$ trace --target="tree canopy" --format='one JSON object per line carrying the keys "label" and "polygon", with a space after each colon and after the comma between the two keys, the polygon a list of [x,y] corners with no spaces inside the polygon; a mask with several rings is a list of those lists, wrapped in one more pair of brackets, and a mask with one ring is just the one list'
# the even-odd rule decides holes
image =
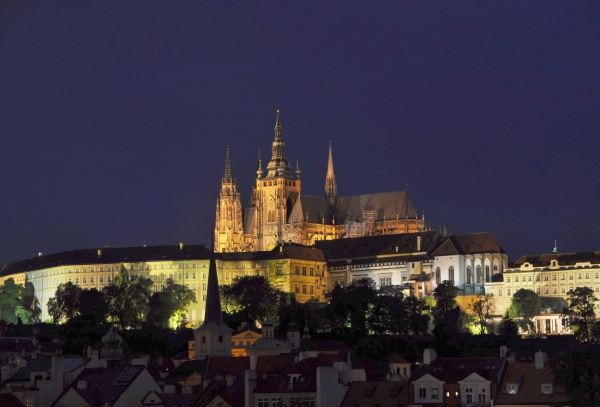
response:
{"label": "tree canopy", "polygon": [[514,320],[521,329],[526,330],[534,330],[533,318],[540,312],[541,304],[541,300],[540,296],[530,289],[520,289],[516,291],[511,299],[511,304],[508,311],[509,316]]}
{"label": "tree canopy", "polygon": [[443,320],[444,316],[448,311],[453,310],[457,306],[456,297],[458,294],[458,288],[454,285],[452,281],[445,280],[434,289],[433,293],[436,303],[433,312],[433,316],[435,324],[439,323]]}
{"label": "tree canopy", "polygon": [[102,291],[104,292],[108,306],[108,314],[118,322],[121,328],[130,327],[140,327],[146,319],[149,309],[149,300],[152,294],[151,289],[153,285],[152,280],[141,277],[131,279],[125,267],[121,264],[118,275],[115,279],[115,283],[104,287]]}
{"label": "tree canopy", "polygon": [[15,283],[14,278],[8,278],[0,288],[0,318],[7,323],[16,323],[20,320],[26,324],[34,322],[39,315],[39,308],[35,301],[33,286],[29,283],[24,286]]}
{"label": "tree canopy", "polygon": [[51,316],[55,323],[59,323],[64,320],[68,320],[78,315],[79,313],[80,299],[80,295],[82,291],[81,287],[69,281],[69,282],[59,284],[55,293],[55,296],[49,299],[47,305],[49,315]]}
{"label": "tree canopy", "polygon": [[484,334],[488,328],[488,322],[491,318],[495,311],[495,299],[493,294],[479,294],[475,295],[468,306],[469,310],[473,312],[475,325],[478,327],[480,334]]}
{"label": "tree canopy", "polygon": [[563,323],[571,328],[576,338],[581,342],[592,342],[598,340],[594,334],[597,329],[597,323],[594,306],[598,300],[595,296],[593,290],[588,287],[578,287],[567,292],[568,298],[567,300],[568,306],[564,308],[562,313],[563,319]]}
{"label": "tree canopy", "polygon": [[266,278],[262,276],[244,276],[240,277],[236,277],[231,285],[225,285],[220,287],[221,299],[224,310],[229,313],[241,312],[245,317],[258,321],[262,323],[269,320],[277,325],[279,320],[279,307],[283,304],[284,296],[282,291],[272,286]]}
{"label": "tree canopy", "polygon": [[175,283],[170,277],[166,282],[166,286],[159,292],[153,293],[150,299],[148,318],[148,323],[166,328],[169,327],[176,328],[185,325],[186,320],[185,316],[187,307],[191,302],[196,303],[196,296],[194,292],[183,285]]}

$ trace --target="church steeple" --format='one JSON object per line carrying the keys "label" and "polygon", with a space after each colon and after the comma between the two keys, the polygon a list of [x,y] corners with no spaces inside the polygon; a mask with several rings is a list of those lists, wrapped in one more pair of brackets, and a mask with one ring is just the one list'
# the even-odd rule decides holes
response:
{"label": "church steeple", "polygon": [[268,172],[267,177],[273,177],[282,176],[288,178],[294,178],[290,170],[291,168],[289,163],[285,157],[285,145],[282,138],[282,129],[279,110],[278,108],[274,131],[276,132],[272,146],[272,157],[267,167]]}
{"label": "church steeple", "polygon": [[203,359],[209,356],[231,356],[231,336],[232,330],[223,322],[215,257],[214,246],[211,249],[207,288],[207,294],[205,306],[204,321],[202,325],[194,331],[196,352],[195,359]]}
{"label": "church steeple", "polygon": [[329,143],[329,151],[327,172],[326,176],[325,187],[326,197],[330,204],[333,205],[336,199],[337,193],[337,187],[334,174],[332,150],[331,141]]}
{"label": "church steeple", "polygon": [[227,145],[226,156],[225,168],[224,175],[222,179],[223,184],[224,183],[232,183],[234,182],[232,174],[231,164],[230,147],[231,146]]}

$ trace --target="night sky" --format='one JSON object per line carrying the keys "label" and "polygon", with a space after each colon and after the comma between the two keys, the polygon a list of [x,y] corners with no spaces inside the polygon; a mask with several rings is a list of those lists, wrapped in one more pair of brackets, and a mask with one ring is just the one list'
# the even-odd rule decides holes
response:
{"label": "night sky", "polygon": [[231,146],[233,170],[245,206],[249,201],[259,147],[263,153],[263,169],[270,158],[276,110],[280,106],[287,159],[301,164],[304,194],[323,196],[329,140],[332,144],[339,196],[405,189],[406,183],[416,208],[435,229],[445,224],[451,233],[492,231],[513,261],[522,254],[550,253],[557,238],[559,252],[600,250],[600,1],[543,1],[521,2],[332,2],[126,1],[0,2],[0,261],[13,261],[44,253],[87,248],[209,242],[228,142]]}

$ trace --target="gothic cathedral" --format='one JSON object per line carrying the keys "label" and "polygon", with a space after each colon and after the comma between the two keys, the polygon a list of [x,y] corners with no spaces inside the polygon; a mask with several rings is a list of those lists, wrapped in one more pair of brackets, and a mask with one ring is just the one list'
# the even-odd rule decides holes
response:
{"label": "gothic cathedral", "polygon": [[334,173],[332,148],[330,142],[324,197],[301,195],[301,172],[297,163],[294,172],[286,159],[279,110],[277,110],[274,140],[272,146],[272,157],[264,172],[262,168],[262,159],[259,151],[256,175],[249,208],[242,208],[240,195],[231,168],[231,157],[228,145],[226,154],[225,171],[222,179],[220,195],[216,207],[215,238],[215,252],[267,251],[282,243],[291,242],[306,245],[313,245],[315,241],[374,235],[425,231],[424,214],[420,219],[406,190],[401,191],[342,197],[337,197],[337,187]]}

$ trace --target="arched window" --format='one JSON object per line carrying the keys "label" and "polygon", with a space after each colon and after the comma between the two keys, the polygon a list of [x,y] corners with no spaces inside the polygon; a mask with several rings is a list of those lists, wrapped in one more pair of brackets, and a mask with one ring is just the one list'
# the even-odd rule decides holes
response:
{"label": "arched window", "polygon": [[493,267],[494,274],[498,271],[498,267],[499,266],[495,265]]}
{"label": "arched window", "polygon": [[441,284],[441,274],[440,267],[436,267],[435,274],[436,272],[436,283],[437,285]]}
{"label": "arched window", "polygon": [[486,282],[490,282],[490,269],[489,265],[486,265],[485,268],[485,280]]}
{"label": "arched window", "polygon": [[481,267],[482,266],[478,265],[476,267],[476,278],[477,276],[476,283],[482,284],[482,276]]}
{"label": "arched window", "polygon": [[472,268],[469,264],[469,266],[467,266],[467,284],[471,284],[472,282]]}
{"label": "arched window", "polygon": [[453,284],[455,280],[454,273],[454,268],[453,266],[449,266],[448,272],[449,276],[449,282],[450,280]]}

